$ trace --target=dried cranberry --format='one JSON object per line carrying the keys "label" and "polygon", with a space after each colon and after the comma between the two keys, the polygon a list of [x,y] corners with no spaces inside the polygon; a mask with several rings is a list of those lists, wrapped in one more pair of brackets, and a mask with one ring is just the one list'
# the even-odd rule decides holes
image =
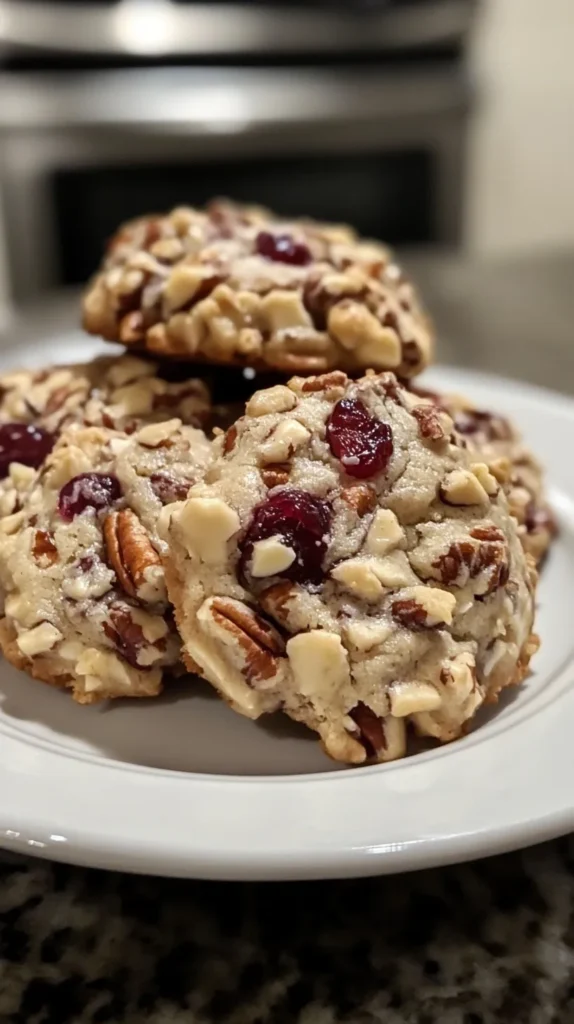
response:
{"label": "dried cranberry", "polygon": [[555,535],[557,531],[556,523],[549,509],[537,505],[533,499],[527,506],[525,512],[525,524],[528,534],[545,530],[549,531],[551,535]]}
{"label": "dried cranberry", "polygon": [[327,503],[303,491],[289,488],[277,492],[255,508],[252,519],[241,546],[240,572],[244,576],[251,558],[254,544],[258,541],[277,535],[281,537],[282,542],[293,549],[296,555],[295,561],[285,570],[277,575],[300,582],[319,583],[323,576],[322,563],[327,547],[327,535],[330,527],[331,511]]}
{"label": "dried cranberry", "polygon": [[11,462],[17,462],[33,468],[39,468],[42,463],[52,449],[55,440],[54,436],[39,426],[17,423],[5,423],[0,425],[0,478],[6,478]]}
{"label": "dried cranberry", "polygon": [[84,473],[73,478],[61,489],[58,504],[58,511],[63,518],[69,521],[89,508],[99,511],[108,507],[121,497],[121,490],[119,482],[115,476],[98,473]]}
{"label": "dried cranberry", "polygon": [[475,409],[468,409],[456,413],[454,420],[455,427],[458,433],[465,435],[481,434],[486,440],[510,440],[512,436],[510,424],[504,417]]}
{"label": "dried cranberry", "polygon": [[289,234],[273,234],[262,230],[256,237],[256,252],[270,260],[298,266],[307,266],[312,260],[312,255],[309,249],[304,243],[298,242]]}
{"label": "dried cranberry", "polygon": [[350,398],[339,400],[327,421],[326,436],[333,455],[341,461],[347,473],[353,477],[364,479],[385,471],[393,452],[393,443],[392,430],[389,424],[375,419],[367,410],[361,401]]}

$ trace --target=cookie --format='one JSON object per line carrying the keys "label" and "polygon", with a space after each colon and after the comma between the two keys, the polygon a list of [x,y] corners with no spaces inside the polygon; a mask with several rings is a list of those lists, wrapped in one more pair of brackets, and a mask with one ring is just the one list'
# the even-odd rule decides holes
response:
{"label": "cookie", "polygon": [[131,435],[103,426],[73,425],[65,428],[18,511],[0,521],[0,583],[5,594],[0,643],[7,659],[39,680],[70,689],[78,703],[91,703],[105,698],[152,696],[160,691],[163,677],[179,670],[180,646],[167,597],[161,558],[164,547],[158,525],[165,505],[182,498],[202,473],[210,458],[210,444],[201,431],[173,419],[141,426]]}
{"label": "cookie", "polygon": [[235,710],[253,718],[280,709],[317,732],[331,757],[349,763],[392,760],[405,754],[409,724],[418,734],[446,742],[460,736],[479,707],[524,677],[537,641],[532,635],[536,572],[522,547],[502,489],[493,474],[464,447],[448,414],[406,390],[392,374],[369,375],[355,383],[340,371],[257,392],[247,404],[245,416],[214,442],[214,459],[203,481],[170,510],[166,577],[185,653]]}
{"label": "cookie", "polygon": [[267,370],[312,374],[337,367],[355,374],[367,368],[392,369],[405,378],[419,373],[430,360],[433,334],[413,289],[385,246],[358,238],[349,227],[321,224],[308,220],[282,221],[263,209],[212,201],[205,210],[179,207],[166,216],[151,216],[126,224],[111,241],[102,268],[89,285],[83,301],[83,325],[88,332],[166,357]]}
{"label": "cookie", "polygon": [[98,358],[86,364],[50,367],[39,370],[23,370],[0,375],[0,516],[12,514],[18,507],[62,429],[73,423],[133,431],[139,423],[179,417],[184,423],[200,427],[210,415],[209,393],[201,381],[194,379],[170,383],[157,376],[158,367],[156,363],[131,356]]}
{"label": "cookie", "polygon": [[544,474],[542,467],[530,449],[525,445],[518,429],[508,418],[494,412],[478,409],[460,395],[440,395],[435,392],[412,388],[416,393],[443,408],[451,415],[456,429],[471,453],[483,460],[504,488],[512,515],[517,519],[519,536],[525,550],[540,565],[557,533],[556,522],[545,495]]}

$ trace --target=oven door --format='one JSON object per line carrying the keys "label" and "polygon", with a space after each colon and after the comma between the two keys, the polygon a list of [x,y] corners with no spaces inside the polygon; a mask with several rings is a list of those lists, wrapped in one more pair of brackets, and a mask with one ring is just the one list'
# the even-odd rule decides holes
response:
{"label": "oven door", "polygon": [[4,76],[0,81],[0,185],[6,234],[6,248],[12,294],[20,300],[49,287],[83,281],[98,263],[104,242],[122,219],[183,203],[197,204],[216,194],[265,204],[288,216],[300,214],[353,223],[363,234],[381,237],[393,244],[459,241],[465,128],[469,94],[460,70],[430,68],[398,74],[382,73],[375,69],[153,69],[68,75]]}

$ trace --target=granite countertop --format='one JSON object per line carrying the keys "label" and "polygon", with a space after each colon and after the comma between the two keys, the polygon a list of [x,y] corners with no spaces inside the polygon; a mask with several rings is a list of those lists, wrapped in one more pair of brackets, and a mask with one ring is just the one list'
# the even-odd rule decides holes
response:
{"label": "granite countertop", "polygon": [[[212,1024],[543,1024],[574,1022],[574,836],[524,851],[480,862],[397,877],[341,882],[270,884],[201,883],[138,877],[57,865],[0,852],[0,1022],[8,1024]],[[574,393],[574,355],[570,346],[574,317],[574,253],[546,259],[470,266],[446,259],[412,261],[441,334],[440,357],[446,361],[491,370]],[[73,323],[73,307],[66,298],[35,308],[17,328],[21,335]]]}
{"label": "granite countertop", "polygon": [[574,839],[567,839],[470,865],[396,877],[344,882],[265,884],[205,883],[145,878],[65,867],[22,858],[0,861],[0,1020],[5,1024],[212,1024],[494,1024],[566,1024],[574,1019]]}

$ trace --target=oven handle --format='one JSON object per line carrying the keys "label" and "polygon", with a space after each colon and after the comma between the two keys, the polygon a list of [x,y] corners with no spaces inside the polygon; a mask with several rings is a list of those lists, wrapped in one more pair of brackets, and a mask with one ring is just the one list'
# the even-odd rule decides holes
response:
{"label": "oven handle", "polygon": [[406,6],[384,5],[384,9],[327,10],[314,7],[298,8],[270,5],[213,5],[206,3],[179,5],[167,0],[122,0],[112,7],[96,3],[82,4],[80,8],[60,3],[41,4],[20,0],[0,0],[0,45],[8,48],[67,53],[135,57],[198,56],[254,53],[327,52],[389,50],[424,47],[463,40],[470,27],[476,0],[440,0],[411,3]]}

